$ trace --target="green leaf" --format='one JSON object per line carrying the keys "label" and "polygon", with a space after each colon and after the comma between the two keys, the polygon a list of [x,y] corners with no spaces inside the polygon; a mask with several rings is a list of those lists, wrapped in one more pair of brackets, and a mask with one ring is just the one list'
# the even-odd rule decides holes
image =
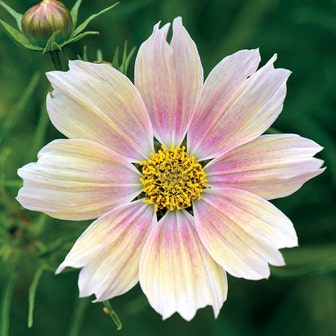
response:
{"label": "green leaf", "polygon": [[326,274],[332,272],[336,270],[336,244],[330,245],[312,246],[304,247],[300,247],[295,249],[287,250],[283,251],[284,257],[288,266],[281,268],[276,268],[272,267],[272,274],[281,277],[301,277],[309,275],[313,275]]}
{"label": "green leaf", "polygon": [[99,62],[104,62],[104,60],[103,53],[101,49],[97,49],[96,54],[96,61]]}
{"label": "green leaf", "polygon": [[8,12],[9,13],[13,16],[17,23],[18,28],[21,32],[21,23],[22,17],[23,15],[17,12],[9,6],[3,2],[1,0],[0,3]]}
{"label": "green leaf", "polygon": [[127,41],[125,41],[124,47],[123,60],[122,58],[121,70],[120,70],[123,74],[127,75],[127,72],[129,64],[130,61],[135,52],[136,48],[134,46],[128,54],[127,49]]}
{"label": "green leaf", "polygon": [[82,32],[91,21],[102,14],[108,11],[117,5],[119,3],[115,3],[115,4],[97,13],[90,16],[81,24],[74,30],[71,36],[72,37],[74,37]]}
{"label": "green leaf", "polygon": [[124,46],[122,58],[120,65],[119,62],[119,47],[116,48],[114,56],[112,62],[112,66],[124,74],[127,75],[127,71],[129,64],[130,61],[136,49],[134,46],[128,54],[127,47],[127,41],[125,41]]}
{"label": "green leaf", "polygon": [[78,11],[81,4],[82,0],[77,0],[76,2],[70,11],[70,14],[72,18],[73,26],[74,27],[75,27],[77,23]]}
{"label": "green leaf", "polygon": [[78,59],[86,61],[89,61],[87,49],[87,47],[88,46],[84,45],[83,50],[83,54],[82,58],[79,54],[78,57]]}
{"label": "green leaf", "polygon": [[68,44],[75,42],[82,39],[83,38],[88,35],[99,35],[99,32],[97,31],[89,31],[85,32],[74,37],[65,42],[61,45],[62,48]]}
{"label": "green leaf", "polygon": [[4,21],[0,19],[0,22],[5,29],[6,31],[9,35],[14,41],[16,43],[20,46],[25,47],[29,49],[39,51],[43,51],[43,48],[33,46],[23,34],[19,31],[8,24]]}
{"label": "green leaf", "polygon": [[[7,187],[20,188],[22,185],[22,180],[12,180],[4,179],[0,178],[0,187]],[[1,154],[3,155],[2,152]]]}
{"label": "green leaf", "polygon": [[0,128],[0,144],[2,145],[5,139],[12,130],[14,128],[15,124],[22,114],[27,110],[27,106],[30,102],[39,82],[40,77],[40,73],[36,72],[32,77],[24,92],[23,91],[19,99],[14,107],[8,111],[7,115]]}
{"label": "green leaf", "polygon": [[112,60],[112,66],[117,69],[119,70],[120,69],[119,62],[119,48],[117,45],[114,56]]}
{"label": "green leaf", "polygon": [[332,177],[332,181],[335,186],[336,184],[336,147],[334,137],[330,133],[326,132],[322,125],[314,118],[307,116],[304,118],[298,118],[292,120],[305,130],[305,136],[310,137],[313,139],[317,139],[322,146],[328,150],[322,152],[327,163],[328,161],[328,170]]}

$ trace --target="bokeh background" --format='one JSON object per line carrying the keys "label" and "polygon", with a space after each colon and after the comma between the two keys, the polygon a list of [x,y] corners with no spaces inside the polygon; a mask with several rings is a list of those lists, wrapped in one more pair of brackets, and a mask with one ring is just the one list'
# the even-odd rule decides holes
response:
{"label": "bokeh background", "polygon": [[[227,336],[264,335],[286,335],[325,336],[336,335],[336,213],[335,200],[336,166],[336,0],[121,0],[119,6],[90,23],[89,29],[100,31],[100,35],[86,38],[70,46],[66,51],[72,60],[82,53],[86,44],[90,60],[96,60],[96,49],[101,49],[105,61],[111,61],[117,46],[122,48],[126,39],[130,47],[138,46],[150,35],[153,25],[159,21],[170,22],[175,16],[182,16],[186,27],[198,46],[206,74],[225,56],[240,49],[259,47],[264,63],[274,54],[279,54],[276,66],[290,69],[293,73],[288,84],[288,93],[283,112],[274,127],[282,132],[293,132],[313,139],[326,148],[318,156],[326,162],[327,169],[324,174],[307,183],[302,189],[290,197],[273,202],[292,219],[299,237],[300,247],[283,251],[287,264],[285,268],[273,268],[270,279],[256,282],[229,277],[229,296],[219,316],[215,321],[210,307],[200,310],[189,324],[176,315],[165,321],[148,305],[146,298],[139,287],[110,301],[123,323],[122,331],[117,331],[113,321],[103,312],[101,303],[92,304],[89,299],[78,299],[77,269],[55,277],[53,271],[88,223],[60,221],[22,209],[14,199],[21,184],[16,172],[18,167],[35,160],[38,150],[46,143],[61,136],[50,124],[43,108],[48,85],[43,73],[53,69],[49,56],[18,47],[0,28],[0,293],[0,336],[46,335],[50,336],[133,335],[223,335]],[[79,21],[113,3],[105,0],[84,0],[79,13]],[[31,1],[8,0],[7,4],[22,13],[37,2]],[[33,327],[27,329],[28,299],[32,302],[35,287],[36,291]],[[15,25],[14,21],[4,9],[0,7],[0,18]],[[65,5],[71,8],[75,1],[64,0]],[[134,56],[128,69],[132,78]]]}

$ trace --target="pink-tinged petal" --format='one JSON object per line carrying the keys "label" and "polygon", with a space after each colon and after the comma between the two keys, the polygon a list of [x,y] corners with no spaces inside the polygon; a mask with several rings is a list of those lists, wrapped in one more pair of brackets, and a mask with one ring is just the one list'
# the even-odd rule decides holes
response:
{"label": "pink-tinged petal", "polygon": [[297,245],[297,237],[291,221],[279,210],[267,201],[253,194],[243,190],[228,188],[212,188],[205,190],[202,194],[202,199],[193,203],[195,222],[200,238],[215,261],[233,276],[249,279],[256,279],[267,278],[270,273],[268,264],[279,266],[284,265],[282,256],[278,249],[286,247],[292,247]]}
{"label": "pink-tinged petal", "polygon": [[200,94],[199,100],[188,131],[188,147],[191,152],[197,153],[198,160],[201,154],[199,146],[201,146],[205,136],[210,132],[227,107],[228,104],[232,99],[242,84],[257,70],[260,59],[259,51],[257,50],[243,50],[226,57],[211,71],[206,80]]}
{"label": "pink-tinged petal", "polygon": [[247,190],[260,196],[266,199],[273,199],[287,196],[295,192],[306,182],[310,179],[322,173],[324,169],[320,169],[324,161],[312,157],[323,148],[313,141],[293,134],[280,134],[278,135],[264,135],[242,146],[236,148],[226,154],[211,161],[205,168],[209,185],[217,187],[229,187]]}
{"label": "pink-tinged petal", "polygon": [[140,272],[139,276],[140,284],[152,307],[166,319],[177,311],[185,320],[192,320],[198,308],[200,308],[210,304],[213,308],[216,317],[227,295],[227,286],[226,275],[222,268],[213,260],[202,244],[196,231],[193,217],[185,211],[168,211],[164,217],[154,226],[144,246],[140,261]]}
{"label": "pink-tinged petal", "polygon": [[47,107],[50,118],[57,129],[69,138],[76,138],[96,141],[112,149],[123,156],[135,162],[146,159],[153,148],[153,132],[148,113],[140,94],[128,78],[108,64],[96,64],[80,61],[71,61],[69,64],[70,70],[66,72],[53,71],[46,74],[54,89],[47,97]]}
{"label": "pink-tinged petal", "polygon": [[70,251],[61,265],[57,269],[56,273],[60,273],[65,267],[83,268],[80,272],[78,285],[80,292],[80,297],[85,297],[95,293],[96,301],[102,301],[107,300],[124,293],[131,289],[138,281],[140,253],[150,230],[156,223],[156,216],[153,210],[153,207],[139,200],[116,208],[106,214],[92,223],[80,237]]}
{"label": "pink-tinged petal", "polygon": [[44,212],[50,216],[62,219],[80,220],[97,218],[114,207],[134,199],[142,191],[142,185],[139,180],[140,174],[134,166],[118,154],[100,144],[86,140],[72,139],[54,140],[39,152],[37,162],[28,164],[17,171],[19,176],[23,179],[24,183],[17,197],[18,201],[27,209]]}
{"label": "pink-tinged petal", "polygon": [[177,144],[181,142],[185,135],[186,129],[195,106],[196,99],[200,91],[203,84],[203,69],[196,45],[189,35],[185,28],[183,27],[181,18],[176,18],[173,22],[173,34],[171,42],[171,46],[173,49],[174,62],[176,75],[177,93],[177,109],[175,113],[175,124],[172,125],[173,135],[171,142]]}
{"label": "pink-tinged petal", "polygon": [[264,66],[254,73],[256,67],[259,61],[259,53],[255,51],[241,51],[223,60],[211,73],[205,83],[188,132],[188,146],[191,154],[196,156],[198,160],[210,159],[223,154],[236,147],[254,139],[264,132],[275,120],[281,111],[286,93],[286,82],[290,74],[289,70],[281,69],[274,69],[273,64],[276,58],[275,56]]}
{"label": "pink-tinged petal", "polygon": [[152,34],[147,41],[142,44],[137,55],[135,67],[135,84],[141,93],[150,115],[154,130],[154,134],[157,139],[168,148],[172,145],[179,145],[182,141],[185,135],[189,121],[195,105],[196,98],[201,88],[203,81],[203,71],[196,45],[183,26],[181,18],[176,18],[173,23],[173,35],[170,45],[166,40],[169,27],[169,23],[160,29],[158,24],[155,26]]}

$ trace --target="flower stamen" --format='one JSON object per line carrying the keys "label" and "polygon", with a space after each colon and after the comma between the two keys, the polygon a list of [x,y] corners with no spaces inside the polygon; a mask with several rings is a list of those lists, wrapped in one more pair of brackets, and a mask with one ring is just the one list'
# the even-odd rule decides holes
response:
{"label": "flower stamen", "polygon": [[184,147],[173,146],[169,149],[162,145],[160,149],[155,153],[151,153],[151,159],[140,162],[143,176],[140,180],[144,186],[143,191],[146,195],[144,202],[154,205],[155,211],[164,209],[173,210],[181,210],[190,207],[193,200],[197,199],[201,199],[201,194],[204,188],[208,188],[207,183],[206,175],[200,163],[196,162],[194,156],[189,156]]}

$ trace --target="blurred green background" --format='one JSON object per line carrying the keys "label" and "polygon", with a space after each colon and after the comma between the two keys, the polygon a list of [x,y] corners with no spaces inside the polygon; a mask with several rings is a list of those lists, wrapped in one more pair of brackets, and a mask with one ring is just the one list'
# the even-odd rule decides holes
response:
{"label": "blurred green background", "polygon": [[[208,335],[288,335],[325,336],[336,335],[336,218],[335,195],[336,173],[336,96],[335,92],[336,64],[336,0],[121,0],[117,7],[92,22],[88,28],[102,32],[99,36],[90,36],[70,46],[67,51],[71,59],[83,54],[83,47],[87,44],[89,59],[95,60],[97,48],[102,49],[105,61],[111,61],[117,46],[122,47],[126,39],[130,47],[138,46],[150,35],[153,25],[159,21],[170,23],[175,16],[182,16],[186,27],[198,46],[206,74],[225,56],[240,49],[259,47],[264,63],[276,52],[279,57],[276,66],[290,69],[293,73],[288,84],[288,93],[283,112],[274,127],[282,132],[293,132],[313,139],[326,148],[318,156],[325,161],[328,168],[324,174],[313,180],[292,196],[273,202],[291,218],[298,232],[300,247],[283,251],[288,267],[273,269],[270,279],[256,282],[229,277],[229,296],[218,318],[214,320],[210,307],[200,310],[189,324],[176,315],[164,322],[148,304],[139,287],[110,301],[123,323],[123,329],[119,332],[110,318],[102,312],[102,303],[91,304],[89,299],[78,300],[77,270],[54,276],[53,271],[88,223],[60,221],[23,210],[14,199],[21,184],[16,174],[17,168],[36,159],[37,151],[50,140],[61,136],[50,124],[43,109],[48,84],[43,73],[53,69],[49,56],[18,47],[0,28],[0,291],[1,297],[0,336],[46,335],[50,336],[129,335]],[[84,0],[79,13],[79,21],[114,3],[106,0]],[[28,295],[33,293],[32,283],[37,271],[43,269],[36,293],[33,328],[27,329]],[[22,13],[36,3],[32,1],[7,0],[7,4]],[[4,9],[0,7],[0,18],[14,25],[14,21]],[[65,0],[65,5],[71,8],[75,1]],[[132,78],[133,57],[129,71]]]}

